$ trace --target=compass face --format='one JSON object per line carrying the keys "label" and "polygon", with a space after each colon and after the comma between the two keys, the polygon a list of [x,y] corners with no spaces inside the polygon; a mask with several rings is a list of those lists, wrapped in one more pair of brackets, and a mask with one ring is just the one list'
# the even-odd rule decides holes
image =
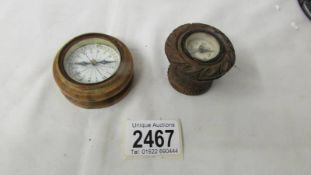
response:
{"label": "compass face", "polygon": [[70,78],[80,83],[85,84],[93,84],[102,82],[106,80],[114,75],[118,69],[120,65],[121,57],[119,52],[117,48],[109,44],[95,43],[82,44],[78,44],[78,46],[74,46],[69,50],[64,59],[64,67],[65,71]]}
{"label": "compass face", "polygon": [[207,33],[201,32],[196,32],[187,37],[185,41],[185,48],[192,58],[199,59],[197,60],[206,62],[211,60],[218,56],[218,55],[220,51],[220,45],[217,39],[213,36]]}

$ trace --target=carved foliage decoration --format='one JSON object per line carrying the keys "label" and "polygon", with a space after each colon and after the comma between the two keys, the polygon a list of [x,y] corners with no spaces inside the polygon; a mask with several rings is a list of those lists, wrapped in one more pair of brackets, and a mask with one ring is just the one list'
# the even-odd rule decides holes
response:
{"label": "carved foliage decoration", "polygon": [[[176,65],[178,70],[198,81],[208,81],[216,79],[222,76],[232,68],[235,62],[235,52],[233,46],[230,41],[222,32],[215,28],[211,26],[204,24],[186,24],[179,27],[172,32],[169,36],[166,42],[165,49],[166,54],[171,64]],[[206,32],[215,36],[218,40],[221,46],[221,50],[219,55],[211,61],[207,62],[198,61],[185,54],[182,44],[184,39],[186,35],[194,32]]]}

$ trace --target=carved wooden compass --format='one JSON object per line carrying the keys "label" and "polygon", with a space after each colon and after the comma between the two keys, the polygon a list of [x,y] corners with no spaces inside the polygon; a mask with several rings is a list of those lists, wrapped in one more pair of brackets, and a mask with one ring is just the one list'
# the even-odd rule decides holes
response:
{"label": "carved wooden compass", "polygon": [[68,42],[58,53],[54,61],[53,70],[54,77],[62,93],[73,103],[81,107],[88,108],[98,108],[110,106],[117,102],[126,95],[133,77],[133,63],[131,54],[127,47],[122,42],[115,38],[104,34],[92,33],[90,34],[85,34],[77,37]]}
{"label": "carved wooden compass", "polygon": [[220,78],[231,69],[235,62],[235,51],[229,39],[219,30],[211,26],[204,24],[185,24],[174,30],[169,36],[166,42],[165,49],[166,54],[170,63],[168,74],[169,81],[176,90],[187,95],[198,95],[207,91],[212,84],[213,80]]}

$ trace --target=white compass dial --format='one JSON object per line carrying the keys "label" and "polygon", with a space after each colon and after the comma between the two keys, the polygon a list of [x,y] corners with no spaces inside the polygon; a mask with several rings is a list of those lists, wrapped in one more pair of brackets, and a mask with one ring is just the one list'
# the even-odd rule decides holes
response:
{"label": "white compass dial", "polygon": [[216,38],[213,36],[209,34],[201,32],[197,32],[192,34],[186,39],[185,46],[186,49],[191,56],[192,57],[201,61],[205,61],[203,62],[209,61],[213,59],[219,54],[220,50],[220,45]]}
{"label": "white compass dial", "polygon": [[113,76],[118,69],[120,65],[121,58],[120,53],[116,49],[104,44],[87,44],[75,50],[69,55],[65,58],[64,63],[64,67],[66,72],[70,78],[80,83],[85,84],[93,84],[97,83],[102,82]]}

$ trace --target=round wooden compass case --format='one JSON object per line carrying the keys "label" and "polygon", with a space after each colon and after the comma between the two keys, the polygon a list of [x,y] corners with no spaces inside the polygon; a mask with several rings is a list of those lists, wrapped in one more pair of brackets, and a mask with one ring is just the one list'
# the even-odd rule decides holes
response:
{"label": "round wooden compass case", "polygon": [[[61,91],[67,99],[76,105],[85,108],[100,108],[110,106],[114,104],[123,98],[127,93],[129,89],[131,82],[133,78],[133,62],[131,54],[128,48],[122,42],[115,38],[111,36],[103,34],[95,33],[91,33],[89,34],[85,34],[77,37],[68,42],[57,54],[54,61],[53,68],[53,72],[54,78]],[[83,46],[84,41],[93,41],[98,41],[102,41],[101,40],[112,47],[116,48],[119,54],[118,67],[114,73],[108,78],[103,81],[98,82],[94,83],[82,83],[76,80],[69,76],[64,65],[66,57],[75,45]],[[95,64],[93,59],[91,63],[81,62],[79,66],[93,66],[90,64]],[[111,62],[105,61],[100,62],[106,64]],[[101,46],[107,50],[106,46]]]}
{"label": "round wooden compass case", "polygon": [[[204,24],[195,23],[193,24],[186,24],[179,27],[170,34],[165,45],[165,52],[170,63],[168,71],[168,79],[173,88],[174,88],[181,93],[188,95],[199,95],[205,93],[211,87],[213,80],[220,78],[232,68],[235,62],[235,52],[233,46],[228,38],[219,30],[214,27]],[[188,51],[192,49],[187,49],[187,40],[193,36],[198,42],[194,40],[193,48],[198,48],[196,52],[206,52],[211,59],[206,60],[202,59],[198,59]],[[200,41],[204,37],[213,41],[215,46],[218,51],[210,51],[200,46]],[[198,53],[194,53],[199,54],[198,58],[203,57]]]}

